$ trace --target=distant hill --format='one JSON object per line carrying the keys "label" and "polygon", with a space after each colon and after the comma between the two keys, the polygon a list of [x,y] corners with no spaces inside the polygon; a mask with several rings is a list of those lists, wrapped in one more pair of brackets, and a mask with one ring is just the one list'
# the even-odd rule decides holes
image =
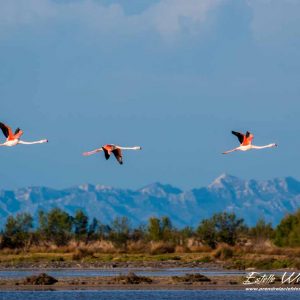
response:
{"label": "distant hill", "polygon": [[300,182],[291,177],[264,181],[250,180],[243,180],[230,175],[223,174],[206,187],[184,191],[172,186],[159,183],[154,183],[137,190],[119,189],[106,186],[85,184],[66,189],[59,190],[43,187],[31,187],[12,190],[0,190],[0,226],[2,227],[8,215],[20,212],[30,212],[36,219],[38,210],[42,209],[47,211],[54,207],[58,207],[73,215],[78,208],[84,210],[91,218],[95,217],[103,223],[109,223],[117,216],[127,216],[133,225],[138,225],[146,222],[150,216],[169,216],[174,224],[179,227],[188,226],[197,226],[200,220],[211,216],[215,213],[223,211],[234,212],[240,217],[244,218],[248,225],[254,225],[259,218],[263,217],[275,226],[285,214],[296,211],[300,206]]}

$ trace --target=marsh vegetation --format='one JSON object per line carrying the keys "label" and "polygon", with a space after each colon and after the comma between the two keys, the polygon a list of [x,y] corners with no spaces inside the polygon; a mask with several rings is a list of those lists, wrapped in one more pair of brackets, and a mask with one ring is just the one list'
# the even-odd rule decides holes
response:
{"label": "marsh vegetation", "polygon": [[1,233],[0,246],[0,265],[5,266],[48,263],[46,266],[73,266],[77,264],[91,264],[97,266],[110,263],[119,265],[128,263],[139,264],[171,262],[176,265],[193,264],[217,264],[226,268],[245,269],[250,268],[265,269],[300,268],[300,211],[293,214],[288,215],[274,228],[263,220],[259,220],[255,226],[249,227],[234,214],[224,212],[216,214],[209,219],[202,220],[197,228],[186,227],[180,229],[173,226],[171,220],[167,217],[151,217],[147,223],[134,229],[127,218],[117,218],[110,224],[103,224],[97,219],[90,220],[86,214],[80,210],[73,216],[57,208],[55,208],[48,212],[40,211],[38,223],[35,227],[31,214],[24,213],[8,217],[4,228]]}

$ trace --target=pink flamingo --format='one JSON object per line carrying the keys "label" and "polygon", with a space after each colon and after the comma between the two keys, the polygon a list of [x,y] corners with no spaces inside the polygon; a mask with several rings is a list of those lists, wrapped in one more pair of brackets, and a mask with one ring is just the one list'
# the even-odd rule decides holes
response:
{"label": "pink flamingo", "polygon": [[6,141],[2,144],[0,144],[0,146],[5,146],[10,147],[15,146],[18,144],[22,144],[26,145],[37,144],[46,143],[49,141],[46,139],[40,140],[38,141],[28,142],[20,140],[20,138],[23,134],[23,131],[19,128],[18,127],[14,133],[13,133],[10,127],[0,122],[0,127],[3,133],[6,138]]}
{"label": "pink flamingo", "polygon": [[139,150],[143,149],[139,146],[129,147],[122,147],[117,145],[111,144],[107,144],[99,148],[88,152],[84,152],[83,155],[86,156],[92,155],[97,153],[101,151],[103,151],[105,155],[106,160],[108,160],[110,157],[111,153],[113,153],[115,157],[120,164],[123,164],[123,161],[122,150]]}
{"label": "pink flamingo", "polygon": [[223,152],[223,154],[227,154],[236,151],[247,151],[253,149],[261,149],[268,148],[277,147],[277,144],[274,143],[262,146],[260,146],[252,145],[252,141],[254,137],[254,135],[248,131],[244,134],[238,132],[232,131],[232,134],[236,136],[237,136],[238,139],[240,143],[240,146],[235,148],[234,149]]}

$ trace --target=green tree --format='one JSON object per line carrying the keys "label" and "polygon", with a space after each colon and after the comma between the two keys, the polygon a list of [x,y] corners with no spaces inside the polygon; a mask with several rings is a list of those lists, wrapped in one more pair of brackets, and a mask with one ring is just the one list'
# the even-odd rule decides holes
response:
{"label": "green tree", "polygon": [[198,236],[201,240],[212,248],[215,248],[217,243],[217,232],[215,226],[214,220],[210,219],[203,219],[197,229],[197,234]]}
{"label": "green tree", "polygon": [[161,230],[162,238],[164,241],[168,241],[172,239],[173,237],[172,233],[173,227],[171,221],[168,217],[165,216],[161,218]]}
{"label": "green tree", "polygon": [[82,210],[78,210],[75,215],[73,219],[74,230],[75,238],[78,241],[87,241],[88,233],[88,217]]}
{"label": "green tree", "polygon": [[111,226],[110,226],[106,224],[99,224],[97,232],[97,237],[98,235],[99,239],[103,240],[107,240],[109,238],[110,234],[112,231],[112,230]]}
{"label": "green tree", "polygon": [[39,228],[38,230],[42,238],[43,236],[45,240],[53,242],[58,246],[62,246],[67,244],[70,240],[72,236],[72,232],[73,218],[67,213],[58,208],[53,208],[50,212],[46,213],[42,211],[39,212]]}
{"label": "green tree", "polygon": [[148,222],[148,235],[150,240],[153,241],[158,241],[162,239],[162,236],[161,223],[160,219],[159,219],[155,217],[151,217]]}
{"label": "green tree", "polygon": [[147,230],[145,226],[146,225],[141,225],[136,228],[134,229],[133,230],[131,234],[131,239],[134,241],[140,241],[145,240],[146,234],[146,230]]}
{"label": "green tree", "polygon": [[226,243],[230,245],[234,245],[237,239],[239,233],[240,233],[246,229],[246,227],[243,219],[237,219],[236,215],[233,213],[222,212],[224,213],[215,214],[213,217],[213,221],[217,232],[217,236],[218,242],[222,242]]}
{"label": "green tree", "polygon": [[95,218],[93,218],[92,222],[89,224],[88,229],[87,237],[87,241],[96,240],[98,236],[97,233],[99,226],[99,221]]}
{"label": "green tree", "polygon": [[188,226],[185,227],[179,231],[181,236],[182,236],[183,239],[188,239],[192,237],[193,237],[194,233],[194,231],[192,227]]}
{"label": "green tree", "polygon": [[281,220],[280,224],[276,227],[274,237],[274,243],[278,246],[282,247],[287,246],[294,247],[296,246],[300,246],[300,210],[299,210],[294,214],[292,214],[288,215]]}
{"label": "green tree", "polygon": [[125,250],[127,246],[127,242],[129,238],[130,232],[130,226],[129,221],[127,217],[116,217],[112,223],[110,234],[110,239],[116,247],[121,248],[125,248]]}
{"label": "green tree", "polygon": [[251,237],[257,241],[263,241],[269,239],[271,239],[274,233],[271,223],[266,223],[264,219],[259,219],[254,227],[250,228],[249,233],[250,237]]}
{"label": "green tree", "polygon": [[16,215],[16,217],[10,216],[7,219],[4,230],[2,236],[1,249],[6,247],[11,248],[22,248],[26,246],[30,241],[31,236],[32,232],[31,231],[33,227],[33,219],[31,215],[27,213],[21,213]]}
{"label": "green tree", "polygon": [[232,213],[222,212],[224,213],[220,213],[213,215],[212,219],[204,219],[200,224],[197,229],[197,233],[200,239],[202,240],[211,247],[215,248],[217,244],[221,242],[226,243],[233,246],[236,242],[238,236],[241,232],[245,231],[246,227],[243,219],[237,219],[236,215]]}

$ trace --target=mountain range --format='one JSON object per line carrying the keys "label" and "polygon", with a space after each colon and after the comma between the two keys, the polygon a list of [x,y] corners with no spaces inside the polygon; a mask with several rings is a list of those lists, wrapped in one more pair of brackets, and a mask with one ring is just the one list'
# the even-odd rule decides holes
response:
{"label": "mountain range", "polygon": [[187,191],[183,191],[168,184],[154,183],[137,190],[121,189],[100,185],[84,184],[70,188],[60,190],[44,187],[30,187],[11,190],[0,190],[0,228],[4,225],[8,215],[20,212],[29,212],[36,218],[40,209],[47,211],[54,207],[58,207],[73,215],[80,208],[91,218],[95,217],[103,223],[108,225],[116,216],[126,216],[134,226],[146,223],[150,216],[169,216],[174,225],[179,227],[190,226],[196,227],[202,219],[210,217],[215,213],[224,211],[233,212],[239,217],[244,219],[247,225],[254,225],[260,217],[276,226],[287,213],[294,212],[300,207],[300,182],[290,176],[282,179],[262,180],[243,180],[231,175],[223,174],[206,187],[192,189]]}

